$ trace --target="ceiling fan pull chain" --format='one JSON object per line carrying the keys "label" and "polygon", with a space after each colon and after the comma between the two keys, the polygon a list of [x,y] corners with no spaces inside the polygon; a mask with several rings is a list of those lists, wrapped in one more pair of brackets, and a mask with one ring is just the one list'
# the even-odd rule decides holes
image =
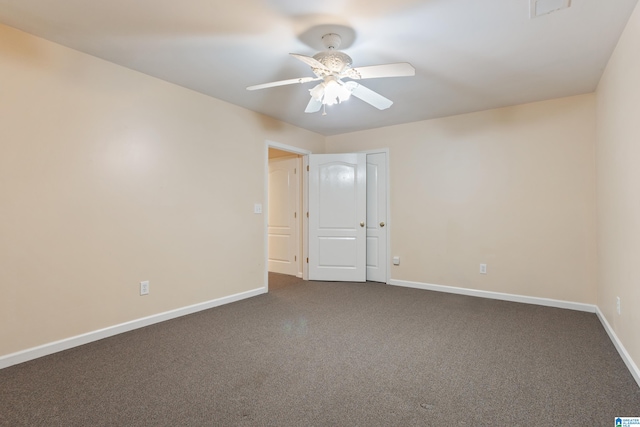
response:
{"label": "ceiling fan pull chain", "polygon": [[326,104],[323,104],[323,111],[322,115],[325,116],[327,115],[326,110]]}

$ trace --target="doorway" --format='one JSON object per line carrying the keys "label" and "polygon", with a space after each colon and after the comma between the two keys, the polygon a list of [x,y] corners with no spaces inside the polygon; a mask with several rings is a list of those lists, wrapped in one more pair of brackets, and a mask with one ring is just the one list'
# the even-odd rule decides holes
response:
{"label": "doorway", "polygon": [[[268,277],[270,271],[300,277],[306,280],[306,227],[304,212],[306,204],[305,177],[302,171],[306,164],[306,156],[312,152],[272,141],[266,141],[265,148],[265,186],[264,190],[265,198],[264,222],[265,236],[265,264],[264,283],[268,289]],[[277,184],[270,188],[270,183]]]}
{"label": "doorway", "polygon": [[[386,283],[390,281],[389,214],[388,149],[376,149],[360,153],[366,155],[366,174],[372,176],[367,179],[366,248],[366,280]],[[296,275],[300,275],[302,269],[302,280],[309,280],[309,196],[309,174],[306,173],[312,152],[271,141],[266,141],[265,148],[265,213],[264,217],[265,241],[265,259],[264,282],[268,289],[268,272],[273,269],[274,262],[282,261],[286,257],[281,255],[270,255],[269,244],[270,233],[273,248],[279,240],[280,248],[280,253],[284,252],[283,248],[290,248],[283,243],[290,238],[278,236],[275,229],[269,230],[268,214],[273,203],[281,203],[269,193],[269,155],[270,149],[272,154],[271,158],[288,157],[296,158],[303,173],[297,174],[301,189],[297,206],[301,207],[292,215],[297,215],[299,235],[297,239],[298,244],[297,255],[294,259],[300,262]],[[285,173],[280,171],[280,179],[284,180]],[[338,276],[335,280],[341,280]]]}
{"label": "doorway", "polygon": [[302,245],[302,213],[302,184],[301,180],[302,170],[302,159],[300,155],[277,149],[269,148],[268,193],[267,225],[268,267],[269,272],[284,274],[302,278],[302,258],[300,249]]}

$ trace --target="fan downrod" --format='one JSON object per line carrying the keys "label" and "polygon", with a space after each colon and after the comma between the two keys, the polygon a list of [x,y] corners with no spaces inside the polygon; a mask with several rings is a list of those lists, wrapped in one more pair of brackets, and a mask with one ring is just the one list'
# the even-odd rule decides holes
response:
{"label": "fan downrod", "polygon": [[340,46],[342,41],[341,36],[335,33],[329,33],[322,36],[322,41],[324,45],[327,50],[337,50]]}

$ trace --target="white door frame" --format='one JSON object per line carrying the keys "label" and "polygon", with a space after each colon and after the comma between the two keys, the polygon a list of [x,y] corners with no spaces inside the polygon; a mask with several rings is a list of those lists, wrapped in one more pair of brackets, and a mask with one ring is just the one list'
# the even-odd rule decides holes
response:
{"label": "white door frame", "polygon": [[[268,270],[302,277],[302,192],[302,161],[299,155],[291,154],[283,157],[269,158],[269,201],[267,214],[268,226],[268,256],[269,261]],[[277,194],[281,197],[285,195],[285,200],[277,200],[278,206],[274,205],[274,198]],[[274,179],[275,176],[283,177],[283,172],[286,172],[286,181]],[[282,244],[285,235],[287,242],[285,250]],[[273,259],[278,250],[281,257],[277,259]],[[277,217],[280,221],[279,225],[273,224]]]}
{"label": "white door frame", "polygon": [[[274,148],[303,156],[302,161],[303,173],[308,165],[308,155],[314,153],[311,151],[269,140],[265,140],[264,163],[264,207],[263,212],[268,212],[268,174],[269,148]],[[391,189],[390,184],[390,174],[389,148],[382,148],[360,151],[363,153],[371,154],[376,153],[386,153],[387,181],[387,204],[386,208],[387,214],[387,225],[385,226],[387,235],[387,278],[386,283],[389,284],[391,277],[391,235],[390,230],[393,225],[390,210]],[[308,221],[306,215],[308,211],[308,174],[302,173],[303,195],[302,250],[303,280],[308,280],[308,265],[305,260],[308,256]],[[268,221],[267,214],[263,213],[263,217],[264,267],[264,284],[268,292]]]}
{"label": "white door frame", "polygon": [[362,153],[371,154],[385,153],[386,179],[386,190],[387,194],[386,207],[386,217],[387,221],[385,226],[386,240],[386,251],[387,255],[386,264],[387,264],[386,271],[386,284],[389,284],[391,279],[391,255],[390,229],[393,223],[392,222],[390,212],[390,200],[391,196],[390,189],[390,175],[389,152],[389,148],[383,148],[379,149],[374,149],[362,151]]}
{"label": "white door frame", "polygon": [[[268,186],[269,164],[269,148],[273,148],[284,151],[303,156],[302,162],[303,171],[306,171],[306,167],[308,163],[307,155],[312,154],[311,151],[269,140],[266,139],[264,153],[264,176],[263,197],[264,203],[263,214],[264,270],[264,285],[268,292],[268,202]],[[302,172],[303,199],[302,232],[302,254],[303,280],[308,280],[308,266],[306,263],[307,251],[308,227],[306,213],[308,209],[307,180],[307,174]]]}

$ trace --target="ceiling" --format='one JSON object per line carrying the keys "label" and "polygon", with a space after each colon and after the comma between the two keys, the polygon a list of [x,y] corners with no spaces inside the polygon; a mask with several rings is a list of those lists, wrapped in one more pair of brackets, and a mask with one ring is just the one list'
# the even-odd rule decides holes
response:
{"label": "ceiling", "polygon": [[[530,19],[530,0],[329,0],[315,1],[293,0],[106,0],[0,0],[0,22],[61,44],[324,135],[331,135],[567,96],[593,92],[637,0],[571,0],[570,7]],[[389,109],[380,111],[356,98],[327,108],[327,115],[303,113],[315,82],[247,92],[247,86],[278,80],[314,76],[309,67],[288,54],[292,52],[310,56],[323,49],[320,37],[327,32],[338,32],[345,40],[340,49],[352,57],[354,67],[407,61],[417,69],[414,77],[371,79],[360,82],[395,102]],[[567,0],[539,0],[550,6]]]}

